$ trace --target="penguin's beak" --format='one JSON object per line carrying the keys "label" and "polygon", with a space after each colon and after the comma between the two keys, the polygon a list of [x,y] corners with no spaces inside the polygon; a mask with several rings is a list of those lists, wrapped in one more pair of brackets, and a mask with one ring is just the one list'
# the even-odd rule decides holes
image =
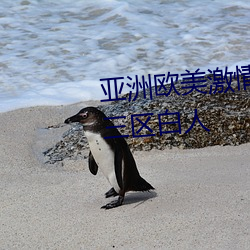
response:
{"label": "penguin's beak", "polygon": [[68,124],[76,122],[80,122],[81,118],[78,114],[77,114],[73,116],[68,118],[63,122],[67,124]]}

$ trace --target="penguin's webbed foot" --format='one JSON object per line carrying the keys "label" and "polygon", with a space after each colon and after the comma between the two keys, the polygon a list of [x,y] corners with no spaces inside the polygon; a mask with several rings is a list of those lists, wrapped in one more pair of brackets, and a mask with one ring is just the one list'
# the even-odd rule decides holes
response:
{"label": "penguin's webbed foot", "polygon": [[113,189],[115,188],[111,188],[108,192],[105,193],[105,196],[106,198],[113,197],[117,196],[119,194]]}
{"label": "penguin's webbed foot", "polygon": [[117,207],[122,205],[124,198],[125,197],[119,196],[118,200],[113,201],[101,207],[103,209],[109,209]]}

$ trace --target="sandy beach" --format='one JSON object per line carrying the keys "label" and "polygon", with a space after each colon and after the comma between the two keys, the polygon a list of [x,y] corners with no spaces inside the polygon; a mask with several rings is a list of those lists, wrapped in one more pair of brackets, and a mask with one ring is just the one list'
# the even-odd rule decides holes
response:
{"label": "sandy beach", "polygon": [[99,208],[108,202],[103,195],[110,187],[107,181],[100,171],[95,177],[88,170],[87,160],[76,161],[66,160],[61,164],[43,164],[42,152],[56,143],[68,127],[49,130],[45,128],[62,122],[68,117],[76,113],[83,107],[97,104],[93,102],[86,102],[68,106],[27,108],[0,114],[1,139],[0,162],[0,249],[159,249],[250,249],[250,143],[237,146],[217,146],[200,149],[182,150],[176,149],[160,151],[154,150],[147,152],[135,152],[134,156],[142,176],[155,187],[155,191],[148,193],[127,193],[123,206],[108,211]]}

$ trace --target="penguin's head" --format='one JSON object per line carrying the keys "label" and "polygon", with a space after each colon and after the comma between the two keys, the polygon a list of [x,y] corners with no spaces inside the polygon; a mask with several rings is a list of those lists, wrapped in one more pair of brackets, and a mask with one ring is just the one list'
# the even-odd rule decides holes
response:
{"label": "penguin's head", "polygon": [[67,124],[78,122],[82,124],[85,130],[93,130],[94,127],[99,128],[103,126],[103,123],[105,123],[105,119],[103,118],[106,118],[105,114],[96,108],[94,107],[87,107],[81,110],[75,115],[66,119],[65,122]]}

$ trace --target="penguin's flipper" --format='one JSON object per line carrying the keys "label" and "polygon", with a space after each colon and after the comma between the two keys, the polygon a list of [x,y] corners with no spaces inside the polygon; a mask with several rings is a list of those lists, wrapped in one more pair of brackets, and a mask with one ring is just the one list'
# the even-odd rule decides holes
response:
{"label": "penguin's flipper", "polygon": [[122,154],[122,150],[120,146],[119,147],[119,143],[116,143],[115,148],[115,154],[114,161],[115,169],[115,173],[117,181],[118,184],[121,190],[123,190],[123,186],[122,173],[122,161],[123,159]]}
{"label": "penguin's flipper", "polygon": [[89,160],[88,158],[89,168],[90,172],[94,175],[96,175],[98,170],[98,165],[97,165],[93,156],[90,150],[89,155]]}
{"label": "penguin's flipper", "polygon": [[114,190],[116,189],[112,188],[107,192],[106,191],[105,196],[106,198],[113,197],[117,196],[119,194]]}
{"label": "penguin's flipper", "polygon": [[117,207],[122,205],[124,198],[124,196],[120,196],[119,194],[118,200],[113,201],[101,207],[101,209],[109,209]]}

